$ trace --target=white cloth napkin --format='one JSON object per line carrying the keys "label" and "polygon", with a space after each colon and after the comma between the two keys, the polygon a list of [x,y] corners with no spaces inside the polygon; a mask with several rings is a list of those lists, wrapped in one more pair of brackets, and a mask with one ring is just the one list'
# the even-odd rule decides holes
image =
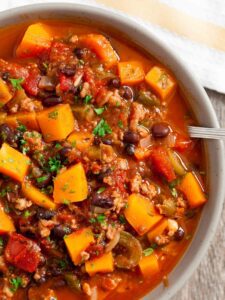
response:
{"label": "white cloth napkin", "polygon": [[[141,19],[141,14],[138,15],[137,19],[154,32],[170,46],[176,53],[189,67],[200,80],[203,86],[225,94],[225,49],[219,49],[220,47],[215,48],[206,43],[191,38],[170,30],[155,22],[148,21]],[[139,1],[140,6],[149,1],[149,5],[151,5],[151,1],[158,2],[170,8],[174,8],[182,13],[196,18],[201,21],[205,21],[212,25],[215,24],[218,30],[222,29],[220,37],[224,42],[225,40],[225,18],[225,0],[181,0],[149,0]],[[63,0],[5,0],[0,2],[0,10],[4,10],[9,8],[33,3],[60,2],[64,2]],[[113,8],[120,9],[120,4],[122,10],[123,0],[119,1],[111,0],[104,1],[92,0],[66,0],[65,2],[100,5],[109,7],[111,3]],[[130,13],[129,5],[126,10],[123,6],[123,12]],[[188,23],[184,26],[192,26],[192,23]],[[170,21],[173,23],[176,22],[176,18]],[[191,28],[193,31],[199,28]],[[129,0],[130,2],[138,0]],[[207,32],[203,32],[203,34],[207,34]],[[136,14],[132,16],[135,17]]]}

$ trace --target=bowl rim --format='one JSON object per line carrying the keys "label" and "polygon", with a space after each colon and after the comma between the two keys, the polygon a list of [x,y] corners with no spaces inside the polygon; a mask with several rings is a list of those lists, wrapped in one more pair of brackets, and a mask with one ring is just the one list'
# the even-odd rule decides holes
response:
{"label": "bowl rim", "polygon": [[[183,75],[182,83],[193,90],[194,96],[202,106],[208,118],[207,123],[214,127],[219,127],[219,123],[216,114],[210,101],[205,91],[193,73],[189,70],[188,66],[183,63],[168,46],[149,29],[145,25],[140,23],[132,17],[125,14],[114,9],[110,9],[100,6],[85,4],[80,4],[69,2],[52,2],[48,3],[43,3],[24,5],[5,10],[0,12],[0,26],[4,27],[18,23],[26,22],[28,15],[36,15],[42,12],[50,13],[54,11],[55,15],[50,17],[57,20],[57,14],[68,13],[76,13],[80,12],[83,18],[98,16],[104,23],[113,24],[111,27],[118,27],[121,32],[133,32],[140,35],[138,44],[140,45],[140,39],[148,40],[165,55],[166,60],[170,60],[169,67],[176,75]],[[206,142],[206,144],[215,148],[216,154],[216,163],[220,167],[216,176],[218,177],[216,201],[213,206],[213,211],[206,231],[207,237],[200,241],[190,263],[186,267],[185,271],[181,273],[175,283],[163,291],[159,291],[155,294],[155,290],[159,290],[160,284],[143,298],[147,300],[155,296],[161,300],[167,300],[180,290],[197,268],[206,253],[215,234],[222,210],[225,192],[225,186],[222,181],[225,175],[224,145],[222,141],[215,141],[211,142]],[[183,260],[189,250],[187,249],[180,260]],[[197,114],[196,110],[201,108],[196,106],[193,110]],[[151,51],[142,46],[145,50],[151,54]],[[180,265],[179,261],[172,272]],[[15,16],[21,21],[14,21]],[[197,229],[194,239],[196,243]],[[134,39],[135,43],[138,39],[137,37]],[[126,34],[130,37],[130,33]],[[205,215],[203,210],[202,215]],[[194,241],[191,242],[191,246],[194,242]],[[209,155],[210,160],[212,160]]]}

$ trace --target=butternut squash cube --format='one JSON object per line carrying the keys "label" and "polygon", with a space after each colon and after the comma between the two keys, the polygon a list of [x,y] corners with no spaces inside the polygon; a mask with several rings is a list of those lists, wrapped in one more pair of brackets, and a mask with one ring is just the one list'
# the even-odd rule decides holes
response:
{"label": "butternut squash cube", "polygon": [[199,183],[196,178],[193,174],[192,172],[188,172],[183,178],[179,186],[178,185],[178,189],[182,191],[186,197],[189,204],[191,208],[195,208],[200,206],[204,204],[207,200],[205,195]]}
{"label": "butternut squash cube", "polygon": [[26,31],[23,37],[21,42],[18,47],[16,51],[16,56],[22,58],[33,57],[38,55],[49,49],[50,49],[51,43],[51,36],[49,28],[47,25],[41,23],[37,23],[29,26]]}
{"label": "butternut squash cube", "polygon": [[10,91],[9,88],[5,82],[0,78],[0,109],[3,106],[12,99],[13,96]]}
{"label": "butternut squash cube", "polygon": [[156,94],[162,99],[160,100],[166,100],[172,95],[173,95],[176,89],[176,84],[177,86],[175,79],[168,73],[166,69],[163,68],[158,66],[154,66],[147,74],[145,77],[145,80]]}
{"label": "butternut squash cube", "polygon": [[67,140],[76,147],[79,151],[83,151],[90,147],[94,139],[94,138],[93,134],[89,133],[81,132],[74,132],[70,134]]}
{"label": "butternut squash cube", "polygon": [[94,237],[92,232],[90,228],[84,228],[82,229],[77,231],[72,233],[72,234],[64,236],[64,241],[66,245],[68,251],[70,255],[71,259],[75,265],[79,265],[82,261],[81,253],[87,249],[93,242],[94,244]]}
{"label": "butternut squash cube", "polygon": [[3,208],[4,207],[0,206],[0,234],[3,234],[13,232],[15,231],[15,228],[12,220],[10,216],[5,213]]}
{"label": "butternut squash cube", "polygon": [[61,104],[56,106],[55,106],[37,113],[37,120],[38,122],[44,138],[46,142],[48,142],[65,139],[74,129],[75,121],[71,108],[69,104]]}
{"label": "butternut squash cube", "polygon": [[32,185],[28,182],[24,182],[22,185],[22,191],[25,197],[31,201],[35,204],[41,207],[43,207],[50,210],[55,210],[56,208],[56,204],[46,195],[37,188]]}
{"label": "butternut squash cube", "polygon": [[154,253],[148,256],[143,256],[140,262],[139,263],[139,267],[141,272],[144,277],[148,277],[153,276],[160,272],[160,270],[157,256]]}
{"label": "butternut squash cube", "polygon": [[54,189],[53,196],[55,203],[61,203],[68,204],[72,202],[77,202],[82,201],[86,199],[88,194],[88,187],[85,172],[81,163],[78,163],[65,171],[57,175],[54,181]]}
{"label": "butternut squash cube", "polygon": [[138,61],[129,61],[125,62],[122,62],[118,63],[118,69],[120,80],[122,84],[127,84],[132,85],[137,84],[144,80],[145,76],[145,74],[142,63]]}
{"label": "butternut squash cube", "polygon": [[27,173],[29,168],[30,160],[29,158],[5,143],[1,146],[0,153],[0,172],[11,177],[16,180],[22,182]]}
{"label": "butternut squash cube", "polygon": [[144,197],[139,194],[131,194],[128,199],[128,205],[124,212],[125,216],[127,220],[130,224],[137,232],[139,235],[143,235],[147,232],[154,226],[162,219],[162,216],[157,213],[153,205],[148,199]]}
{"label": "butternut squash cube", "polygon": [[159,222],[153,229],[149,231],[147,235],[148,239],[150,242],[154,242],[154,240],[157,236],[161,235],[165,231],[168,226],[168,220],[165,218]]}
{"label": "butternut squash cube", "polygon": [[109,252],[102,255],[101,256],[85,262],[85,268],[87,273],[91,276],[92,276],[97,273],[104,273],[113,272],[114,268],[114,262],[112,252]]}
{"label": "butternut squash cube", "polygon": [[110,67],[116,64],[118,60],[118,57],[112,46],[107,38],[102,35],[98,34],[86,34],[88,35],[84,35],[80,36],[79,40],[81,44],[89,48],[94,52],[95,52],[98,57],[102,60],[107,67]]}
{"label": "butternut squash cube", "polygon": [[34,112],[30,112],[28,113],[19,113],[7,116],[5,122],[9,125],[15,128],[22,124],[26,126],[29,129],[38,131],[39,130],[39,126],[36,117],[36,113]]}

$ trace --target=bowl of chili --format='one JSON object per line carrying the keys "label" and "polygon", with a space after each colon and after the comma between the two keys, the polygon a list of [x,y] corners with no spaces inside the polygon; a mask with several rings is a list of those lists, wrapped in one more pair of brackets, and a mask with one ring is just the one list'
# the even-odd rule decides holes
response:
{"label": "bowl of chili", "polygon": [[0,197],[0,241],[1,275],[0,294],[3,299],[66,299],[140,299],[168,299],[178,291],[200,263],[215,233],[222,207],[224,195],[224,149],[221,141],[200,142],[189,138],[186,125],[197,124],[212,127],[219,126],[214,110],[204,90],[193,75],[164,43],[145,27],[126,16],[104,9],[88,6],[55,3],[26,6],[2,12],[0,16],[2,46],[0,65],[0,141],[0,172],[1,176]]}

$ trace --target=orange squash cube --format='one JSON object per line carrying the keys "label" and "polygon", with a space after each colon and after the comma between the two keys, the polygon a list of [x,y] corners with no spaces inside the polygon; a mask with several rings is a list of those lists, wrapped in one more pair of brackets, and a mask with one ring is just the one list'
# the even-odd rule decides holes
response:
{"label": "orange squash cube", "polygon": [[48,196],[43,193],[37,188],[32,185],[28,182],[26,182],[22,184],[22,191],[25,197],[31,201],[35,204],[41,207],[43,207],[47,209],[52,210],[56,209],[56,205]]}
{"label": "orange squash cube", "polygon": [[161,223],[159,223],[151,230],[147,233],[148,240],[151,242],[154,242],[154,240],[157,236],[161,235],[165,231],[168,226],[168,221],[165,217],[164,219],[159,222]]}
{"label": "orange squash cube", "polygon": [[37,120],[38,122],[44,138],[46,142],[48,142],[65,139],[74,129],[75,124],[75,120],[70,106],[69,104],[62,104],[55,106],[37,113]]}
{"label": "orange squash cube", "polygon": [[24,58],[37,56],[38,55],[49,49],[50,49],[51,43],[51,36],[49,28],[47,25],[41,23],[37,23],[29,26],[26,31],[16,51],[16,56],[20,58]]}
{"label": "orange squash cube", "polygon": [[13,232],[15,231],[15,228],[12,220],[10,216],[5,213],[3,208],[4,207],[0,206],[0,234],[3,234]]}
{"label": "orange squash cube", "polygon": [[174,94],[177,85],[175,80],[167,71],[167,70],[163,68],[158,66],[154,66],[147,74],[145,77],[145,80],[152,89],[161,99],[162,100],[167,100],[170,96]]}
{"label": "orange squash cube", "polygon": [[86,34],[88,35],[84,35],[80,36],[79,40],[81,44],[91,49],[104,63],[109,68],[117,63],[118,59],[118,57],[112,46],[107,38],[102,35],[98,34]]}
{"label": "orange squash cube", "polygon": [[69,204],[69,203],[82,201],[86,199],[88,194],[88,188],[86,176],[83,167],[81,163],[78,163],[65,171],[57,175],[54,181],[54,189],[53,196],[55,203],[60,203]]}
{"label": "orange squash cube", "polygon": [[160,272],[160,270],[157,256],[154,253],[148,256],[143,256],[140,262],[139,263],[139,267],[141,272],[144,277],[148,277],[153,276]]}
{"label": "orange squash cube", "polygon": [[94,139],[94,138],[93,134],[89,133],[81,132],[72,132],[67,139],[73,146],[74,143],[74,145],[78,150],[83,151],[87,149],[91,146]]}
{"label": "orange squash cube", "polygon": [[85,268],[87,273],[91,276],[92,276],[97,273],[104,273],[113,272],[114,268],[114,262],[112,252],[110,252],[102,255],[101,256],[85,262]]}
{"label": "orange squash cube", "polygon": [[0,172],[11,177],[16,180],[22,182],[27,173],[29,168],[30,160],[29,158],[5,143],[1,146],[0,153]]}
{"label": "orange squash cube", "polygon": [[136,230],[139,235],[143,235],[156,225],[162,218],[162,216],[157,213],[153,205],[148,199],[144,197],[139,194],[131,194],[128,199],[128,205],[124,212],[125,217],[132,227]]}
{"label": "orange squash cube", "polygon": [[4,106],[5,104],[11,100],[13,96],[10,91],[9,88],[5,82],[0,78],[0,108]]}
{"label": "orange squash cube", "polygon": [[77,231],[72,233],[72,234],[64,236],[64,241],[66,245],[68,251],[70,255],[71,259],[75,265],[80,265],[78,264],[82,263],[82,258],[81,253],[87,249],[93,242],[94,244],[94,237],[92,232],[90,228],[84,228],[82,229]]}
{"label": "orange squash cube", "polygon": [[36,117],[36,113],[34,112],[31,112],[27,113],[19,113],[7,116],[5,120],[6,123],[11,126],[15,128],[22,124],[26,126],[29,129],[38,131],[39,130],[39,126]]}
{"label": "orange squash cube", "polygon": [[200,206],[204,204],[207,200],[205,195],[201,188],[200,184],[195,177],[192,172],[188,172],[183,178],[179,186],[178,187],[179,190],[183,192],[186,197],[191,208],[195,208]]}
{"label": "orange squash cube", "polygon": [[137,84],[144,80],[145,76],[145,74],[142,63],[138,61],[129,61],[125,62],[122,62],[118,63],[118,69],[120,80],[122,84],[127,84],[132,85]]}

